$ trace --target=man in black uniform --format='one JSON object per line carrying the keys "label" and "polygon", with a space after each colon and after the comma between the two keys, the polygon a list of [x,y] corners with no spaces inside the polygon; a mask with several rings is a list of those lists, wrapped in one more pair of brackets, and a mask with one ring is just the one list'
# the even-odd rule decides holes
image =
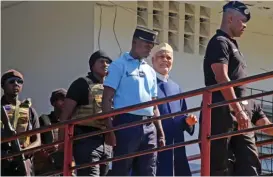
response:
{"label": "man in black uniform", "polygon": [[[91,55],[89,62],[91,72],[89,72],[87,76],[79,78],[73,82],[69,88],[65,99],[64,106],[60,119],[62,121],[70,119],[75,119],[92,115],[101,112],[101,105],[103,89],[103,85],[102,84],[107,73],[108,66],[112,61],[106,53],[102,51],[97,51]],[[80,165],[80,164],[98,161],[110,157],[112,148],[105,143],[107,136],[102,135],[98,135],[75,141],[74,140],[73,153],[76,165]],[[86,134],[91,132],[96,131],[107,128],[106,121],[104,120],[97,120],[93,121],[91,120],[75,126],[74,135]],[[105,176],[107,173],[109,168],[108,164],[103,164],[77,170],[77,176]],[[63,131],[60,130],[60,134],[59,138],[63,140]]]}
{"label": "man in black uniform", "polygon": [[[1,86],[4,92],[4,94],[1,99],[1,106],[3,106],[5,111],[7,114],[11,126],[15,129],[16,133],[20,133],[34,129],[38,128],[40,127],[37,114],[35,110],[31,105],[31,100],[22,101],[24,102],[19,101],[18,97],[22,90],[24,81],[23,75],[19,72],[15,70],[9,70],[3,74],[1,80]],[[32,155],[26,155],[24,160],[25,168],[23,167],[22,162],[19,162],[18,156],[11,159],[6,159],[0,162],[2,167],[1,174],[3,176],[30,176],[34,175],[33,166]],[[40,134],[36,134],[36,135],[24,137],[19,138],[19,142],[22,150],[28,149],[40,146],[41,142],[40,138]],[[9,143],[2,143],[1,146],[1,155],[12,153],[12,148]],[[2,116],[1,119],[1,127],[2,137],[5,137],[7,129],[2,124]]]}
{"label": "man in black uniform", "polygon": [[[235,80],[246,77],[246,63],[242,54],[239,50],[238,44],[234,38],[242,35],[246,27],[246,22],[250,20],[250,13],[245,4],[237,1],[232,1],[223,6],[223,15],[221,27],[211,39],[208,44],[203,65],[205,81],[206,86],[227,82],[231,80]],[[247,175],[251,176],[259,174],[261,165],[258,156],[257,148],[255,144],[254,132],[241,135],[217,140],[211,142],[211,175],[223,176],[228,174],[228,161],[229,143],[232,142],[232,147],[236,157],[238,170],[235,175],[239,176],[243,175]],[[241,103],[234,103],[227,106],[212,109],[211,116],[212,120],[211,131],[212,135],[230,132],[236,129],[244,129],[252,127],[250,118],[246,113]],[[226,100],[230,100],[245,96],[246,94],[246,90],[245,86],[241,86],[237,87],[233,87],[212,93],[212,101],[213,103]],[[230,113],[233,111],[234,115]]]}
{"label": "man in black uniform", "polygon": [[[63,167],[63,157],[62,153],[56,152],[57,148],[55,146],[49,149],[38,151],[36,152],[34,158],[35,170],[35,174],[38,175],[48,172],[51,168],[53,172],[53,170],[60,169]],[[39,117],[40,126],[47,126],[60,122],[60,116],[63,109],[64,100],[66,96],[66,92],[68,92],[64,89],[58,89],[54,91],[53,91],[50,98],[50,102],[54,109],[49,115],[44,114]],[[47,132],[41,133],[41,138],[42,144],[49,144],[54,142],[58,140],[58,129],[54,129],[54,130]]]}
{"label": "man in black uniform", "polygon": [[[253,100],[250,100],[242,102],[242,106],[245,111],[247,114],[251,119],[252,124],[258,126],[262,126],[271,124],[273,123],[269,120],[261,107],[262,106],[258,104]],[[230,150],[229,148],[230,156],[229,161],[230,169],[230,174],[231,176],[235,176],[238,172],[237,171],[242,169],[237,168],[238,164],[238,163],[234,154],[237,152],[235,150],[234,152],[234,147],[237,147],[232,144],[233,143],[231,140],[230,145]],[[262,132],[267,134],[273,136],[273,124],[271,129],[262,130]],[[234,112],[231,113],[234,114]]]}

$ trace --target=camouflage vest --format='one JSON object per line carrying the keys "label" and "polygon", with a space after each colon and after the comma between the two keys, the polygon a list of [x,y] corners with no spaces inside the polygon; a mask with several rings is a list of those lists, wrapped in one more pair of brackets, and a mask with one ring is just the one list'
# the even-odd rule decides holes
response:
{"label": "camouflage vest", "polygon": [[[45,135],[44,137],[45,142],[42,143],[47,144],[55,142],[58,140],[58,135],[59,129],[52,129],[54,130],[50,130],[52,131],[41,133]],[[51,125],[51,121],[48,115],[42,114],[44,115],[41,115],[40,119],[43,121],[44,125],[44,126],[48,126]]]}
{"label": "camouflage vest", "polygon": [[[102,105],[101,107],[102,102],[103,86],[103,84],[101,84],[93,83],[93,81],[87,77],[84,77],[89,86],[89,103],[88,105],[84,105],[78,106],[75,112],[72,117],[72,119],[75,119],[84,117],[98,113],[102,112]],[[105,120],[99,119],[101,120],[93,120],[81,123],[79,125],[89,126],[97,128],[104,129],[106,128],[104,121]]]}
{"label": "camouflage vest", "polygon": [[[10,104],[9,105],[5,105],[4,107],[8,115],[11,124],[16,131],[16,133],[26,132],[24,131],[26,131],[28,126],[29,126],[30,112],[30,108],[31,104],[29,100],[27,100],[23,102],[17,101],[17,103],[18,107]],[[25,147],[29,146],[30,142],[30,138],[28,135],[27,137],[23,137],[19,138],[19,141],[21,145],[25,145],[23,146]]]}

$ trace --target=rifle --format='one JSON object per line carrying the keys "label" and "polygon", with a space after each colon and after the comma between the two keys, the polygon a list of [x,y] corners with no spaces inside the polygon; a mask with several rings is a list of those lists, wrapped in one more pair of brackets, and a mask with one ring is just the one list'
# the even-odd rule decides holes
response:
{"label": "rifle", "polygon": [[[6,111],[4,107],[2,105],[1,107],[1,120],[4,126],[4,136],[10,137],[16,134],[16,132],[12,126],[10,122]],[[14,158],[16,161],[18,165],[19,166],[15,168],[18,169],[22,172],[22,176],[27,176],[27,172],[28,170],[27,166],[25,162],[25,158],[24,154],[22,154]],[[9,143],[11,148],[11,152],[20,152],[21,150],[21,146],[19,140],[20,139],[15,139],[17,140],[14,140]],[[2,135],[3,137],[3,134]]]}

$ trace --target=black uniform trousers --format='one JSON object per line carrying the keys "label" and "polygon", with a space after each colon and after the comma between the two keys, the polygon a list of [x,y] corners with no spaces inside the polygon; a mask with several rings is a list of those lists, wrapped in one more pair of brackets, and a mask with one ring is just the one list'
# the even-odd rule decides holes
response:
{"label": "black uniform trousers", "polygon": [[[256,176],[260,174],[261,170],[261,165],[259,160],[257,148],[255,144],[255,136],[253,132],[243,134],[227,138],[216,140],[211,141],[211,154],[210,158],[211,162],[210,169],[210,176],[225,176],[227,175],[232,176]],[[211,135],[215,135],[235,131],[237,130],[237,123],[234,116],[227,105],[222,107],[214,108],[211,113]],[[231,165],[229,159],[231,153],[233,153],[235,157],[234,164]],[[249,118],[249,128],[253,127]],[[200,123],[201,125],[202,119],[202,111],[200,117]],[[200,126],[199,137],[201,136],[201,126]]]}
{"label": "black uniform trousers", "polygon": [[[103,135],[95,135],[97,136],[93,136],[75,141],[73,147],[73,153],[76,165],[80,165],[86,163],[95,162],[106,159],[111,157],[112,150],[111,146],[105,144],[104,137]],[[105,163],[107,164],[102,164],[89,167],[77,170],[77,176],[106,176],[108,172],[109,168],[109,163]],[[93,128],[94,127],[81,126],[77,125],[76,127],[75,125],[75,135],[78,135],[100,130],[101,129]]]}
{"label": "black uniform trousers", "polygon": [[[21,163],[19,163],[17,158],[15,157],[14,156],[12,160],[5,159],[1,161],[1,176],[33,176],[34,174],[32,159],[33,158],[27,158],[25,159],[26,171],[25,170],[21,165]],[[6,152],[2,150],[1,151],[1,155],[6,154]]]}

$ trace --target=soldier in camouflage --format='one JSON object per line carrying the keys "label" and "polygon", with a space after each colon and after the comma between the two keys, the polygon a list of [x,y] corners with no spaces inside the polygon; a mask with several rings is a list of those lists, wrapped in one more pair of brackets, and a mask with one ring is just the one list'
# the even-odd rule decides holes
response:
{"label": "soldier in camouflage", "polygon": [[[13,129],[18,133],[24,132],[30,130],[40,127],[36,111],[32,108],[30,98],[22,102],[18,100],[18,96],[22,89],[24,80],[23,75],[19,72],[15,70],[9,70],[3,74],[1,80],[1,86],[4,92],[1,100],[1,104],[6,112],[10,123]],[[22,163],[18,162],[18,158],[14,157],[14,158],[2,161],[2,166],[1,175],[4,176],[25,176],[25,175],[29,176],[34,175],[32,161],[32,155],[26,155],[25,166],[26,167],[22,167]],[[40,138],[40,134],[38,134],[28,137],[23,137],[19,138],[21,149],[28,149],[40,146],[41,142]],[[11,150],[10,143],[3,143],[1,149],[1,154],[3,155],[9,153]],[[1,131],[5,136],[5,127],[1,126]]]}
{"label": "soldier in camouflage", "polygon": [[[62,121],[67,120],[71,118],[76,119],[84,117],[101,112],[101,106],[103,89],[104,89],[102,84],[107,73],[107,69],[109,65],[112,61],[103,51],[97,51],[91,55],[89,62],[91,72],[89,72],[87,76],[79,78],[72,83],[68,90],[64,104],[64,108],[60,118]],[[98,135],[75,141],[73,148],[73,153],[76,165],[98,161],[110,157],[112,147],[106,144],[104,135]],[[101,130],[107,128],[107,121],[103,120],[93,120],[76,125],[74,131],[74,135],[86,134],[91,132]],[[109,168],[109,164],[103,164],[77,170],[77,176],[105,176],[107,173]],[[59,140],[63,139],[63,131],[59,131]]]}
{"label": "soldier in camouflage", "polygon": [[[57,148],[57,146],[55,146],[49,149],[39,151],[35,153],[34,166],[35,164],[35,174],[38,175],[45,173],[51,170],[54,171],[52,170],[62,169],[63,161],[63,153],[56,152]],[[57,89],[53,91],[50,98],[50,102],[54,109],[50,114],[42,114],[39,118],[39,122],[41,127],[43,126],[47,126],[60,122],[60,115],[63,109],[64,100],[67,92],[65,89],[61,88],[62,89]],[[58,129],[54,129],[54,130],[47,132],[41,133],[41,140],[42,144],[49,144],[57,141],[58,139]]]}

